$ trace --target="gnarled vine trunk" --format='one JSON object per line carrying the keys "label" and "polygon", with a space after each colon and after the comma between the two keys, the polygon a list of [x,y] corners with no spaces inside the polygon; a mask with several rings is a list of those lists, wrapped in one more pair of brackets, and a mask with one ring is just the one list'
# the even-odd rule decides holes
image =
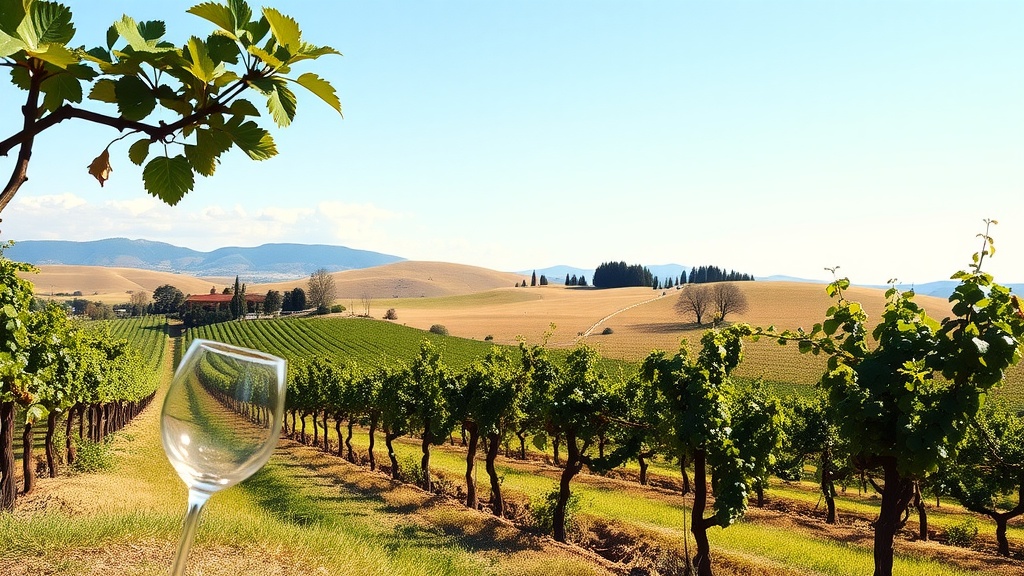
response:
{"label": "gnarled vine trunk", "polygon": [[[335,428],[336,434],[339,440],[337,449],[336,454],[339,457],[343,457],[344,455],[343,445],[341,441],[342,435],[342,415],[339,413],[335,413]],[[351,429],[351,420],[350,422],[350,431]]]}
{"label": "gnarled vine trunk", "polygon": [[371,471],[376,470],[376,463],[374,451],[375,441],[375,433],[377,425],[377,415],[373,414],[370,418],[368,436],[369,434],[368,458]]}
{"label": "gnarled vine trunk", "polygon": [[[347,458],[351,463],[356,463],[356,459],[354,454],[354,450],[352,444],[353,431],[355,420],[350,417],[347,424],[347,434],[344,442],[347,450]],[[339,434],[339,454],[340,452],[340,436]]]}
{"label": "gnarled vine trunk", "polygon": [[392,478],[396,480],[401,480],[400,475],[399,464],[393,446],[393,441],[400,436],[400,434],[391,432],[386,426],[385,429],[385,443],[388,451],[388,455],[391,463],[392,471]]}
{"label": "gnarled vine trunk", "polygon": [[570,486],[571,480],[581,471],[583,464],[580,456],[586,451],[586,446],[581,450],[577,443],[575,434],[566,432],[565,441],[568,453],[567,459],[559,481],[559,494],[553,514],[553,525],[554,537],[556,541],[565,543],[567,539],[566,526],[566,511],[569,499],[571,495]]}
{"label": "gnarled vine trunk", "polygon": [[499,517],[504,517],[504,505],[501,490],[501,483],[495,467],[495,461],[498,454],[500,440],[500,436],[496,433],[488,434],[488,441],[485,467],[490,480],[492,508],[494,514]]}
{"label": "gnarled vine trunk", "polygon": [[422,457],[421,460],[421,468],[423,476],[423,488],[429,492],[432,491],[432,482],[429,465],[430,461],[430,445],[433,439],[433,435],[431,431],[431,419],[427,417],[424,421],[424,429],[422,437],[421,446]]}
{"label": "gnarled vine trunk", "polygon": [[707,529],[717,524],[715,517],[705,518],[704,514],[707,507],[707,478],[706,453],[702,450],[698,450],[693,453],[694,476],[692,485],[694,496],[693,507],[691,513],[691,532],[694,537],[696,549],[693,561],[697,571],[697,576],[713,576],[711,562],[709,541],[707,535]]}
{"label": "gnarled vine trunk", "polygon": [[29,494],[34,490],[35,486],[36,478],[34,456],[34,422],[26,422],[23,428],[23,434],[22,438],[23,444],[22,460],[23,468],[23,490],[24,494]]}
{"label": "gnarled vine trunk", "polygon": [[0,511],[13,511],[16,499],[17,490],[14,480],[14,469],[15,465],[13,449],[14,419],[15,404],[12,400],[7,402],[0,402]]}
{"label": "gnarled vine trunk", "polygon": [[837,524],[837,518],[835,498],[836,493],[833,479],[833,475],[831,461],[831,450],[827,448],[822,451],[820,465],[821,463],[821,473],[820,488],[822,496],[826,505],[826,524]]}
{"label": "gnarled vine trunk", "polygon": [[882,463],[885,484],[883,489],[879,516],[875,523],[874,548],[874,569],[873,576],[892,576],[894,557],[894,544],[895,536],[905,523],[905,513],[914,495],[914,483],[912,479],[901,476],[897,468],[895,458],[885,457]]}
{"label": "gnarled vine trunk", "polygon": [[48,474],[50,478],[55,478],[57,475],[56,458],[53,441],[54,433],[57,426],[57,413],[51,411],[48,416],[47,424],[47,430],[45,436],[45,455],[47,463]]}
{"label": "gnarled vine trunk", "polygon": [[467,489],[466,502],[467,507],[475,510],[478,506],[478,502],[474,475],[476,454],[478,446],[479,436],[478,426],[476,422],[470,421],[463,424],[463,431],[467,438],[466,470],[465,475],[466,485]]}
{"label": "gnarled vine trunk", "polygon": [[68,410],[67,419],[65,427],[65,440],[66,462],[69,466],[73,464],[77,457],[77,453],[73,439],[72,433],[73,431],[73,419],[76,412],[79,414],[79,422],[81,422],[80,408],[77,404]]}

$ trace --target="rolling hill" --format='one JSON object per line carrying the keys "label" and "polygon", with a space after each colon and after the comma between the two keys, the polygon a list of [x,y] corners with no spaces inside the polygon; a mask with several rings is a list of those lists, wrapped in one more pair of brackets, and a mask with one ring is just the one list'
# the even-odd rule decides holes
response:
{"label": "rolling hill", "polygon": [[[497,272],[482,268],[449,263],[403,261],[369,268],[332,273],[338,288],[338,300],[370,298],[374,299],[439,297],[463,295],[512,286],[522,279],[516,274]],[[234,277],[203,277],[123,267],[48,265],[41,265],[37,274],[23,275],[35,285],[36,293],[42,296],[80,292],[82,297],[113,304],[127,302],[132,291],[143,290],[151,293],[156,287],[166,284],[174,286],[187,294],[208,293],[211,288],[219,292],[233,283]],[[306,276],[299,279],[273,283],[248,283],[247,290],[252,293],[264,293],[271,289],[283,291],[297,287],[306,288]]]}
{"label": "rolling hill", "polygon": [[9,258],[38,265],[98,266],[141,269],[190,274],[196,276],[243,276],[246,282],[270,281],[308,277],[314,271],[321,268],[333,271],[367,268],[405,260],[397,256],[339,246],[296,244],[266,244],[255,247],[226,247],[207,252],[202,252],[161,242],[116,238],[86,242],[31,240],[18,242],[4,253]]}

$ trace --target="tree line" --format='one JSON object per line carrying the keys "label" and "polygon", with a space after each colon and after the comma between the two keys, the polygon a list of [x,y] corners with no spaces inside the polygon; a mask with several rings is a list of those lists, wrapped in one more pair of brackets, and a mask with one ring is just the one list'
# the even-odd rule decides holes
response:
{"label": "tree line", "polygon": [[697,284],[733,281],[754,281],[753,275],[731,271],[726,271],[716,266],[708,266],[692,267],[689,274],[684,270],[678,277],[658,278],[645,266],[618,261],[601,263],[595,270],[592,283],[594,287],[603,288],[636,287],[651,287],[655,289],[665,289],[688,284]]}

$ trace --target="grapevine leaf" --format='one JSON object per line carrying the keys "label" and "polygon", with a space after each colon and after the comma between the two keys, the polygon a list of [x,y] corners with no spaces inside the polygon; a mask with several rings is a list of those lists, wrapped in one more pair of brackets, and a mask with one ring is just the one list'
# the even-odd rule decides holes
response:
{"label": "grapevine leaf", "polygon": [[273,139],[267,131],[261,128],[253,120],[240,123],[233,118],[232,121],[226,124],[223,129],[235,144],[254,160],[265,160],[277,154]]}
{"label": "grapevine leaf", "polygon": [[151,160],[143,170],[143,179],[145,188],[152,195],[160,199],[169,205],[176,205],[186,193],[192,190],[194,185],[194,174],[191,166],[185,156],[179,155],[172,158],[164,156],[159,156]]}
{"label": "grapevine leaf", "polygon": [[[229,70],[225,70],[214,79],[213,85],[220,88],[242,80],[236,73]],[[221,63],[219,66],[223,66]]]}
{"label": "grapevine leaf", "polygon": [[114,25],[117,31],[128,43],[133,50],[144,53],[160,52],[165,50],[156,48],[156,42],[145,38],[142,33],[139,26],[134,19],[128,16],[123,16],[121,20],[117,21]]}
{"label": "grapevine leaf", "polygon": [[193,108],[189,101],[179,99],[175,97],[176,98],[160,98],[159,101],[160,105],[183,116],[187,116],[193,112]]}
{"label": "grapevine leaf", "polygon": [[194,36],[188,40],[187,47],[187,54],[191,61],[191,65],[189,69],[196,78],[205,84],[210,82],[219,74],[213,61],[209,56],[206,45],[202,40]]}
{"label": "grapevine leaf", "polygon": [[112,24],[106,31],[106,36],[107,50],[112,50],[114,45],[117,41],[120,36],[117,29],[116,25]]}
{"label": "grapevine leaf", "polygon": [[199,128],[196,132],[196,145],[185,145],[185,155],[196,172],[208,177],[213,175],[216,167],[218,157],[232,145],[231,139],[222,132]]}
{"label": "grapevine leaf", "polygon": [[341,114],[342,110],[341,104],[332,85],[328,82],[315,74],[307,72],[299,76],[295,81],[316,95]]}
{"label": "grapevine leaf", "polygon": [[112,172],[112,168],[109,161],[109,149],[104,149],[102,153],[92,161],[88,167],[88,172],[99,181],[102,188],[105,181],[109,179],[110,172]]}
{"label": "grapevine leaf", "polygon": [[31,78],[30,78],[27,70],[23,67],[15,67],[11,69],[11,80],[13,84],[24,90],[29,90],[31,86]]}
{"label": "grapevine leaf", "polygon": [[234,29],[236,32],[241,30],[245,25],[249,23],[252,17],[252,10],[244,0],[229,0],[227,2],[234,24]]}
{"label": "grapevine leaf", "polygon": [[[28,50],[36,50],[40,48],[38,35],[33,25],[31,17],[26,17],[19,22],[14,36],[20,38],[26,45]],[[7,4],[11,4],[15,2],[7,2]],[[4,11],[8,7],[4,5]]]}
{"label": "grapevine leaf", "polygon": [[60,44],[44,44],[37,49],[25,51],[32,56],[49,63],[62,69],[79,62],[80,58],[75,52]]}
{"label": "grapevine leaf", "polygon": [[136,165],[141,166],[148,155],[151,140],[147,137],[139,140],[132,144],[128,151],[129,159]]}
{"label": "grapevine leaf", "polygon": [[297,101],[295,95],[279,80],[258,80],[251,83],[259,91],[267,96],[267,106],[274,120],[279,127],[287,127],[294,118],[297,107]]}
{"label": "grapevine leaf", "polygon": [[242,42],[246,47],[259,43],[270,31],[269,23],[265,17],[261,17],[258,21],[253,21],[244,25],[245,33],[246,34],[248,43]]}
{"label": "grapevine leaf", "polygon": [[235,29],[233,18],[229,8],[221,4],[210,2],[204,2],[188,9],[187,12],[205,19],[219,27],[223,31],[229,33],[233,38]]}
{"label": "grapevine leaf", "polygon": [[270,26],[271,31],[277,44],[287,49],[289,53],[297,51],[301,46],[301,32],[297,23],[293,18],[282,14],[274,8],[263,8],[263,14]]}
{"label": "grapevine leaf", "polygon": [[32,26],[40,44],[54,43],[59,44],[67,44],[73,38],[75,30],[72,20],[72,13],[67,7],[54,2],[40,1],[31,5],[30,17]]}
{"label": "grapevine leaf", "polygon": [[247,51],[258,58],[265,63],[273,68],[278,69],[283,67],[285,63],[272,54],[271,54],[265,50],[254,45],[247,46]]}
{"label": "grapevine leaf", "polygon": [[98,76],[97,72],[92,67],[82,64],[76,64],[74,65],[68,66],[67,71],[75,77],[81,80],[86,80],[91,81]]}
{"label": "grapevine leaf", "polygon": [[0,30],[0,58],[11,56],[22,50],[26,49],[25,43],[19,39],[8,35],[4,32]]}
{"label": "grapevine leaf", "polygon": [[115,82],[115,94],[119,111],[124,118],[131,120],[142,120],[153,111],[156,105],[156,98],[150,89],[142,80],[135,76],[123,76]]}
{"label": "grapevine leaf", "polygon": [[240,53],[238,45],[230,38],[226,36],[218,34],[211,34],[206,41],[208,53],[210,57],[213,61],[218,63],[225,62],[233,64],[237,64],[239,59]]}
{"label": "grapevine leaf", "polygon": [[40,404],[34,404],[25,411],[25,424],[31,423],[33,424],[47,418],[49,411],[46,407]]}
{"label": "grapevine leaf", "polygon": [[533,436],[532,441],[533,446],[537,448],[540,451],[547,451],[548,438],[546,434],[540,433]]}
{"label": "grapevine leaf", "polygon": [[231,104],[227,110],[234,116],[260,116],[260,112],[252,103],[245,99],[236,99]]}
{"label": "grapevine leaf", "polygon": [[302,47],[297,53],[293,55],[290,61],[292,63],[304,60],[316,59],[325,55],[342,55],[342,53],[335,49],[329,46],[324,46],[320,47],[310,44],[303,43]]}
{"label": "grapevine leaf", "polygon": [[140,35],[148,42],[153,42],[159,40],[166,32],[166,27],[163,21],[154,20],[152,21],[146,21],[139,23],[138,28]]}
{"label": "grapevine leaf", "polygon": [[185,156],[189,162],[194,171],[206,177],[212,176],[216,167],[216,158],[208,154],[208,151],[201,150],[197,145],[186,144],[184,147]]}
{"label": "grapevine leaf", "polygon": [[44,80],[40,86],[40,90],[45,94],[43,106],[46,110],[54,111],[66,102],[70,102],[81,103],[83,96],[83,91],[81,83],[74,75],[67,73],[58,73]]}
{"label": "grapevine leaf", "polygon": [[18,1],[4,2],[3,10],[0,10],[0,31],[9,36],[16,37],[18,28],[26,16],[24,4]]}

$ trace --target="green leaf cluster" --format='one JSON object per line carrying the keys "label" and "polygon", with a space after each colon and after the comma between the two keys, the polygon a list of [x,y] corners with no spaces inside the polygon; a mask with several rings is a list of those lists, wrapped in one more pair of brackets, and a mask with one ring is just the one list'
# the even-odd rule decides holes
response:
{"label": "green leaf cluster", "polygon": [[1020,361],[1024,319],[1017,297],[980,268],[986,256],[994,255],[994,245],[986,229],[983,250],[973,255],[971,269],[955,273],[952,278],[961,281],[950,298],[953,316],[938,320],[931,318],[914,300],[914,292],[889,289],[882,317],[870,333],[873,345],[868,340],[867,316],[859,304],[845,299],[844,292],[850,281],[844,278],[830,284],[827,292],[838,301],[828,309],[824,323],[816,324],[809,334],[801,331],[776,332],[771,328],[756,331],[754,335],[778,338],[780,343],[797,342],[802,352],[828,355],[828,370],[819,381],[836,413],[842,434],[851,440],[851,448],[862,466],[876,465],[880,459],[894,459],[902,476],[920,479],[936,470],[941,462],[951,457],[966,433],[968,421],[978,413],[991,389],[1002,382],[1006,369]]}
{"label": "green leaf cluster", "polygon": [[[266,110],[278,127],[289,126],[297,113],[297,99],[290,86],[301,85],[341,114],[341,104],[332,85],[312,71],[292,76],[293,65],[340,52],[328,46],[317,46],[303,40],[298,22],[270,7],[255,14],[244,0],[228,0],[224,3],[204,2],[187,11],[217,26],[206,38],[192,35],[181,47],[167,41],[164,21],[137,21],[126,15],[108,28],[104,44],[90,49],[69,46],[75,32],[70,9],[55,2],[32,0],[3,0],[0,21],[0,56],[11,69],[13,83],[29,92],[28,121],[43,123],[49,114],[60,114],[58,121],[75,117],[106,124],[125,132],[119,139],[138,134],[128,149],[129,160],[143,168],[145,190],[169,204],[177,204],[195,185],[195,175],[212,176],[223,154],[236,146],[254,160],[265,160],[278,154],[271,133],[249,118],[261,116],[258,108],[241,96],[250,88],[264,99]],[[86,91],[91,102],[116,105],[116,115],[88,114],[72,105],[82,103]],[[31,136],[49,126],[28,128],[19,135],[21,144],[31,146]],[[174,120],[150,121],[157,114]],[[109,170],[95,176],[103,183]],[[34,94],[42,94],[42,102],[37,105]]]}
{"label": "green leaf cluster", "polygon": [[752,405],[764,400],[764,391],[756,389],[734,406],[733,389],[727,377],[740,361],[742,349],[742,339],[752,334],[750,326],[737,324],[721,330],[708,331],[702,336],[700,352],[694,359],[684,345],[672,358],[662,351],[654,351],[642,362],[642,379],[653,384],[666,401],[668,409],[663,416],[668,424],[668,440],[674,455],[684,462],[692,462],[696,457],[705,458],[712,470],[711,483],[715,496],[713,517],[706,519],[706,526],[729,526],[746,511],[749,488],[757,477],[763,477],[772,460],[771,452],[779,443],[782,418],[778,405],[771,401],[760,407]]}

